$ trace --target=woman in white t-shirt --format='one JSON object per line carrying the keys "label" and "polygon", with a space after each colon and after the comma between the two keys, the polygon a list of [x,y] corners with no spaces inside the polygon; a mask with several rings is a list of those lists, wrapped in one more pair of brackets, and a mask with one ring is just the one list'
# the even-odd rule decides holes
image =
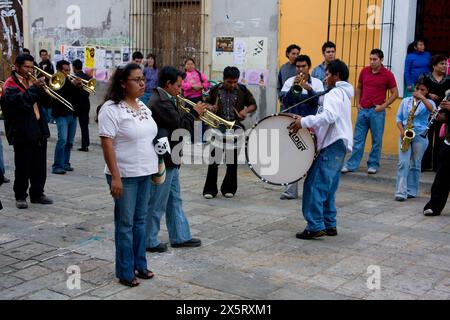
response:
{"label": "woman in white t-shirt", "polygon": [[132,287],[139,285],[136,277],[143,279],[151,279],[154,275],[147,267],[145,240],[145,224],[150,193],[151,175],[158,172],[158,158],[153,145],[153,141],[157,134],[157,126],[152,117],[151,111],[137,99],[142,96],[145,90],[145,78],[140,66],[136,64],[130,64],[116,71],[104,103],[98,114],[99,131],[106,165],[105,172],[115,204],[114,212],[115,230],[116,264],[116,274],[121,284]]}

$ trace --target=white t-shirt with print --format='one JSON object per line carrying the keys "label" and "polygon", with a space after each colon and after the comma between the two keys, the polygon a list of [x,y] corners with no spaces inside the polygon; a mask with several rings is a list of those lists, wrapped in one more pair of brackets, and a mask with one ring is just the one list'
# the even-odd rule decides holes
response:
{"label": "white t-shirt with print", "polygon": [[[158,129],[151,112],[143,103],[139,101],[139,111],[135,111],[123,101],[117,104],[112,101],[107,101],[102,107],[98,115],[99,133],[100,137],[112,138],[118,168],[122,178],[130,178],[150,175],[158,172],[158,157],[154,148],[153,141],[157,134]],[[111,174],[107,166],[105,166],[105,174]]]}

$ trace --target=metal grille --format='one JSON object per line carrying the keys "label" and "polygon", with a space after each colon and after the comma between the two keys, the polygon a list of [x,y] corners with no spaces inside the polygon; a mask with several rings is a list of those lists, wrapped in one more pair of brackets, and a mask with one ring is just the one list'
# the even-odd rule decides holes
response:
{"label": "metal grille", "polygon": [[392,53],[394,26],[395,6],[395,0],[329,0],[328,36],[328,40],[334,42],[337,47],[337,57],[346,62],[350,70],[350,80],[356,85],[361,69],[367,65],[368,57],[371,50],[375,48],[381,48],[385,53],[384,64],[390,70],[392,62]]}
{"label": "metal grille", "polygon": [[139,50],[145,55],[152,53],[157,56],[157,62],[159,66],[165,65],[169,65],[180,68],[184,67],[183,63],[184,59],[191,57],[196,61],[197,67],[203,68],[204,53],[204,41],[202,36],[204,23],[202,23],[204,15],[204,4],[202,0],[190,1],[162,0],[145,1],[139,0],[131,0],[130,25],[131,46],[133,51]]}

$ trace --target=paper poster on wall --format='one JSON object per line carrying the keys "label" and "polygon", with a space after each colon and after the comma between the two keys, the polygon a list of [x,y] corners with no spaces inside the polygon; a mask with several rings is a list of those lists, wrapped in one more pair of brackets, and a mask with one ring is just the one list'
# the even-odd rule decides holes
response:
{"label": "paper poster on wall", "polygon": [[95,59],[96,49],[93,47],[86,47],[85,50],[85,68],[91,69],[95,68]]}
{"label": "paper poster on wall", "polygon": [[105,55],[105,68],[108,69],[113,68],[114,62],[113,51],[111,50],[106,50]]}
{"label": "paper poster on wall", "polygon": [[234,54],[234,64],[237,65],[245,65],[247,61],[246,57],[247,55],[247,43],[246,38],[236,38],[235,40],[233,56]]}
{"label": "paper poster on wall", "polygon": [[83,47],[79,47],[65,46],[64,51],[64,59],[72,64],[73,61],[79,59],[77,60],[81,60],[84,64],[85,56],[85,48]]}
{"label": "paper poster on wall", "polygon": [[96,49],[95,54],[95,65],[96,69],[106,69],[106,60],[105,62],[106,55],[106,51],[103,49]]}
{"label": "paper poster on wall", "polygon": [[268,86],[269,76],[269,72],[268,70],[260,69],[247,69],[246,72],[246,82],[249,86],[250,85]]}
{"label": "paper poster on wall", "polygon": [[247,62],[246,66],[250,69],[267,69],[268,59],[268,38],[262,37],[252,37],[248,38],[248,45],[249,43],[248,49]]}
{"label": "paper poster on wall", "polygon": [[122,48],[122,63],[125,64],[130,62],[130,48]]}
{"label": "paper poster on wall", "polygon": [[39,54],[40,50],[44,49],[47,50],[47,51],[49,55],[49,59],[52,60],[54,59],[55,51],[55,40],[52,38],[39,38],[35,40],[34,41],[34,46],[35,50],[34,54],[35,58],[40,56]]}
{"label": "paper poster on wall", "polygon": [[234,37],[217,37],[215,42],[216,44],[216,52],[230,52],[230,53],[234,52]]}

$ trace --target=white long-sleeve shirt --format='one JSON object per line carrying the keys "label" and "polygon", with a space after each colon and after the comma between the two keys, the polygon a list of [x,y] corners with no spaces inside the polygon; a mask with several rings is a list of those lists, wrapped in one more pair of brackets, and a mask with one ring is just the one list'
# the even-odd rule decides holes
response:
{"label": "white long-sleeve shirt", "polygon": [[325,95],[323,106],[324,107],[319,109],[317,115],[305,117],[301,119],[301,127],[314,129],[317,140],[317,150],[319,151],[329,146],[342,138],[347,148],[348,152],[352,152],[353,142],[353,131],[351,117],[351,99],[354,95],[354,90],[351,84],[340,80],[331,91]]}

